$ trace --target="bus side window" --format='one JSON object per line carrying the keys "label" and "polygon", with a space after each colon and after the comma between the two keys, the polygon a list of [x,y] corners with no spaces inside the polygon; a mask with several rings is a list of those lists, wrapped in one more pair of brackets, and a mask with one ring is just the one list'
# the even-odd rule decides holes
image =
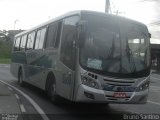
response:
{"label": "bus side window", "polygon": [[23,35],[25,36],[22,36],[20,47],[20,50],[25,50],[26,43],[27,35]]}
{"label": "bus side window", "polygon": [[36,49],[40,48],[39,47],[39,44],[41,32],[41,30],[38,30],[36,35],[35,48]]}
{"label": "bus side window", "polygon": [[56,48],[58,48],[60,40],[61,33],[62,27],[62,22],[61,20],[58,24],[58,27],[56,39],[54,46]]}
{"label": "bus side window", "polygon": [[20,37],[19,37],[15,39],[14,47],[14,51],[19,51],[20,41]]}
{"label": "bus side window", "polygon": [[35,32],[33,32],[29,34],[28,35],[27,48],[27,50],[32,49],[33,49],[34,44]]}
{"label": "bus side window", "polygon": [[35,49],[42,49],[43,48],[44,40],[45,40],[46,28],[44,28],[37,31],[37,32],[35,44]]}
{"label": "bus side window", "polygon": [[47,35],[46,48],[53,48],[56,40],[57,31],[57,27],[58,27],[57,23],[53,23],[49,25]]}

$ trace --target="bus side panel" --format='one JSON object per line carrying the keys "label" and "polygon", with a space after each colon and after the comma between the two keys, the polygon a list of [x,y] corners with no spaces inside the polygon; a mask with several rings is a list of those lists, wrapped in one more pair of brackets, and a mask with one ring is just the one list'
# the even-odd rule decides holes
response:
{"label": "bus side panel", "polygon": [[51,50],[34,50],[36,51],[27,52],[27,58],[28,64],[26,69],[28,70],[28,75],[29,77],[27,81],[25,82],[27,82],[44,90],[45,90],[45,86],[47,77],[49,72],[52,71],[55,65],[57,56],[57,51]]}
{"label": "bus side panel", "polygon": [[41,87],[45,90],[47,78],[50,72],[52,72],[54,75],[55,77],[54,69],[55,69],[58,58],[57,55],[58,57],[57,53],[58,55],[58,49],[47,49],[49,50],[45,50],[45,56],[46,60],[44,61],[43,66],[45,66],[45,70],[44,68],[45,72],[44,70],[45,74],[42,80],[41,81]]}
{"label": "bus side panel", "polygon": [[11,63],[10,66],[10,71],[13,76],[17,78],[18,78],[18,70],[20,65],[16,63]]}
{"label": "bus side panel", "polygon": [[11,62],[10,71],[14,77],[18,78],[18,73],[20,66],[23,66],[21,65],[26,64],[26,57],[25,52],[13,52],[12,55]]}
{"label": "bus side panel", "polygon": [[56,85],[56,90],[57,94],[61,96],[61,97],[68,98],[70,97],[66,97],[64,96],[68,94],[65,93],[69,91],[65,91],[65,86],[62,84],[64,84],[63,82],[63,78],[62,71],[64,71],[65,67],[61,65],[59,58],[59,53],[58,55],[59,49],[47,49],[49,50],[45,50],[45,55],[48,59],[49,60],[52,62],[50,67],[48,67],[48,69],[46,73],[45,79],[43,79],[43,83],[44,87],[43,85],[44,89],[45,87],[46,82],[48,73],[51,72],[54,74]]}

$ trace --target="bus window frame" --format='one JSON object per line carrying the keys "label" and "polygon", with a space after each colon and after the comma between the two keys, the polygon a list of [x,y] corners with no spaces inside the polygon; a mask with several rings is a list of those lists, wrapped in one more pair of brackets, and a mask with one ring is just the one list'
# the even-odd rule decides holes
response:
{"label": "bus window frame", "polygon": [[[46,35],[48,30],[48,25],[44,25],[46,26],[43,26],[35,30],[36,33],[35,36],[34,40],[35,38],[34,43],[33,49],[36,50],[41,50],[45,49],[45,45],[46,41],[45,43],[46,39]],[[46,29],[44,39],[42,48],[35,49],[36,40],[38,31],[41,31],[42,29]],[[40,36],[41,38],[41,33]]]}
{"label": "bus window frame", "polygon": [[[55,21],[53,22],[49,24],[48,24],[45,38],[44,45],[44,49],[48,50],[52,49],[56,49],[55,46],[55,44],[57,37],[58,24],[57,23],[60,21]],[[50,25],[53,25],[51,24],[56,24],[57,25],[56,31],[56,35],[55,40],[53,46],[49,47],[47,47],[48,38],[48,34]]]}
{"label": "bus window frame", "polygon": [[[62,36],[63,29],[63,25],[64,19],[62,19],[58,21],[58,26],[57,30],[55,43],[54,44],[54,48],[57,49],[60,47]],[[58,36],[58,32],[59,32],[59,36]],[[60,38],[56,38],[58,37],[59,37]],[[59,25],[60,23],[60,27]],[[57,44],[57,42],[58,42],[58,43]]]}
{"label": "bus window frame", "polygon": [[21,48],[22,39],[25,35],[26,37],[25,45],[24,49],[19,48],[21,52],[22,51],[26,51],[26,47],[28,40],[28,34],[24,34],[19,37],[21,37],[21,41],[20,46]]}
{"label": "bus window frame", "polygon": [[[27,38],[26,47],[26,51],[30,50],[34,50],[35,39],[36,35],[36,30],[34,30],[28,33],[27,34]],[[28,45],[27,47],[28,43],[29,41],[30,43],[29,39],[29,35],[32,34],[35,33],[34,37],[33,41],[34,39],[33,43],[33,47],[28,49]]]}
{"label": "bus window frame", "polygon": [[[20,48],[22,36],[17,36],[14,41],[13,50],[15,52],[19,52],[20,50]],[[19,46],[17,48],[19,49],[15,50],[15,47],[18,37],[19,39]]]}
{"label": "bus window frame", "polygon": [[[59,49],[61,42],[60,43],[63,29],[63,21],[65,18],[61,19],[57,21],[55,21],[53,22],[48,24],[46,34],[45,38],[46,36],[44,43],[45,41],[44,45],[44,49],[49,50],[55,50]],[[50,26],[52,24],[57,24],[56,35],[56,37],[54,43],[52,47],[47,47],[47,40],[49,28],[49,24]],[[59,29],[60,29],[59,33],[60,31],[59,35],[59,38],[57,38],[58,32]],[[62,25],[60,26],[61,28],[59,28],[59,23],[60,24]],[[58,44],[56,44],[57,42],[58,40]]]}

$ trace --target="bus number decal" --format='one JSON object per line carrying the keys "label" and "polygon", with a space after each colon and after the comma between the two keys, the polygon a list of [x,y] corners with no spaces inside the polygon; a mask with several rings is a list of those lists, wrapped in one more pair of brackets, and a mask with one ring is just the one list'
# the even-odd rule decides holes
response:
{"label": "bus number decal", "polygon": [[62,83],[67,84],[65,85],[70,85],[71,83],[71,75],[69,75],[63,74],[63,78]]}

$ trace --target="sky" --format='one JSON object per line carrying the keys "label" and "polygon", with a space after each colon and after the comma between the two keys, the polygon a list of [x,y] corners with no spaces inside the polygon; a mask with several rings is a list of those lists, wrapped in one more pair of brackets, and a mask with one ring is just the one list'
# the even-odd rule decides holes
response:
{"label": "sky", "polygon": [[[79,10],[90,10],[104,12],[105,10],[105,0],[0,0],[0,12],[1,10],[0,19],[0,30],[23,29],[28,29],[40,24],[48,20],[56,17],[70,11]],[[156,11],[160,10],[159,7],[155,1],[160,1],[160,0],[110,0],[111,4],[111,10],[114,15],[117,10],[119,11],[119,15],[139,21],[149,26],[151,22],[156,21],[159,16],[160,11],[158,12]],[[154,30],[157,28],[153,25],[150,29]]]}
{"label": "sky", "polygon": [[15,20],[16,22],[15,28],[18,29],[27,29],[37,25],[50,19],[58,16],[70,11],[83,9],[88,10],[100,11],[104,12],[105,6],[105,0],[77,0],[79,1],[73,0],[0,0],[0,11],[4,11],[3,12],[1,15],[0,23],[0,28],[5,29],[14,29]]}
{"label": "sky", "polygon": [[[156,44],[160,44],[160,4],[160,0],[111,0],[111,5],[114,10],[118,10],[121,11],[121,15],[126,17],[129,18],[139,21],[147,25],[150,33],[151,33],[152,37],[151,39],[151,43]],[[159,24],[155,24],[155,23],[159,23]]]}

